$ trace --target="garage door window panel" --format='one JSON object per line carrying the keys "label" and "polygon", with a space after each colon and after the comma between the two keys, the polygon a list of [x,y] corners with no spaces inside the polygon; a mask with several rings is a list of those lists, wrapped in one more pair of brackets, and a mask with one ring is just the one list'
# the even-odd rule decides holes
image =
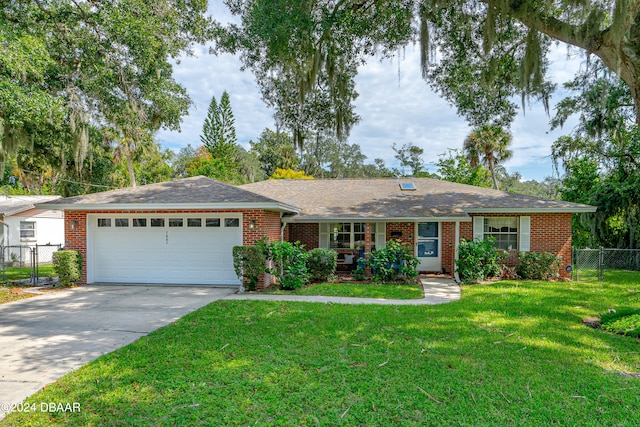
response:
{"label": "garage door window panel", "polygon": [[102,228],[105,227],[111,227],[111,219],[109,218],[98,218],[97,223],[98,227]]}
{"label": "garage door window panel", "polygon": [[151,223],[151,227],[164,227],[165,223],[165,222],[164,218],[151,218],[150,223]]}
{"label": "garage door window panel", "polygon": [[134,218],[132,221],[133,228],[134,227],[146,227],[147,225],[147,219],[145,218]]}
{"label": "garage door window panel", "polygon": [[169,222],[169,227],[183,227],[184,221],[184,219],[182,218],[170,218],[168,222]]}
{"label": "garage door window panel", "polygon": [[205,222],[205,226],[208,227],[220,227],[221,223],[220,218],[206,218]]}
{"label": "garage door window panel", "polygon": [[225,227],[234,227],[232,228],[239,227],[240,222],[239,219],[239,218],[225,218],[224,224],[225,222]]}
{"label": "garage door window panel", "polygon": [[202,219],[200,218],[188,218],[187,221],[187,226],[190,227],[201,227],[202,225]]}
{"label": "garage door window panel", "polygon": [[128,227],[129,225],[129,219],[127,218],[116,218],[115,221],[115,227]]}

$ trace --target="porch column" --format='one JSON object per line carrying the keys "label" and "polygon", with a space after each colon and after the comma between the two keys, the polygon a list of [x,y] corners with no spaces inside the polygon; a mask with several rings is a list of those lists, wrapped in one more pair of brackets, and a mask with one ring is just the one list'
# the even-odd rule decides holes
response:
{"label": "porch column", "polygon": [[371,223],[367,222],[365,225],[364,248],[365,254],[371,252],[372,243],[371,238]]}
{"label": "porch column", "polygon": [[[365,256],[364,254],[365,259],[369,259],[369,255],[368,255],[371,251],[372,244],[371,237],[371,223],[367,222],[366,224],[365,222],[365,234],[364,239],[365,245],[364,250]],[[371,269],[368,265],[366,268],[366,273],[367,275],[371,275]]]}

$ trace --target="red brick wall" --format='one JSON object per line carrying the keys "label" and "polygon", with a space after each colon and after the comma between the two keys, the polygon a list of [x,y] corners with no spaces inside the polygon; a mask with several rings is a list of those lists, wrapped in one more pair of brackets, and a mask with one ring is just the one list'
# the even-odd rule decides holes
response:
{"label": "red brick wall", "polygon": [[563,277],[567,278],[571,275],[565,271],[567,265],[571,265],[572,244],[571,235],[572,230],[571,213],[532,213],[530,214],[522,213],[517,215],[499,214],[483,214],[478,216],[491,216],[495,217],[502,216],[530,216],[531,220],[530,239],[530,250],[533,252],[549,252],[562,258],[562,263],[558,273]]}
{"label": "red brick wall", "polygon": [[[241,211],[243,214],[243,245],[253,245],[257,241],[261,240],[266,236],[269,241],[279,241],[281,237],[281,225],[279,213],[259,210],[247,210]],[[254,229],[250,230],[250,223],[253,219],[254,223]]]}
{"label": "red brick wall", "polygon": [[319,223],[289,223],[287,225],[288,235],[286,240],[291,242],[300,241],[305,247],[308,250],[314,249],[319,247]]}
{"label": "red brick wall", "polygon": [[[64,215],[65,223],[65,249],[76,250],[81,252],[83,259],[83,276],[80,284],[87,284],[87,268],[86,261],[87,249],[86,245],[87,231],[87,214],[154,214],[217,213],[243,213],[243,245],[251,245],[265,236],[271,241],[280,240],[280,213],[254,209],[240,210],[214,210],[210,209],[192,210],[175,210],[114,210],[104,211],[100,210],[90,211],[65,211]],[[254,230],[250,230],[249,224],[251,220],[255,221]],[[73,231],[71,225],[72,221],[76,222]]]}
{"label": "red brick wall", "polygon": [[444,273],[453,274],[454,258],[455,225],[455,222],[441,222],[441,256],[442,270]]}
{"label": "red brick wall", "polygon": [[414,244],[415,222],[387,222],[386,225],[386,240],[388,241],[393,238],[392,234],[395,232],[401,233],[401,237],[394,239],[409,244],[414,249]]}

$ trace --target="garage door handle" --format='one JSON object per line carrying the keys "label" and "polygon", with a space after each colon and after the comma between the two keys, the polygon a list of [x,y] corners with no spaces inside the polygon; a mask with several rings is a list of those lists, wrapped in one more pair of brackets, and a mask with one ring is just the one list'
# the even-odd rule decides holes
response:
{"label": "garage door handle", "polygon": [[167,246],[168,244],[168,231],[165,232],[165,238]]}

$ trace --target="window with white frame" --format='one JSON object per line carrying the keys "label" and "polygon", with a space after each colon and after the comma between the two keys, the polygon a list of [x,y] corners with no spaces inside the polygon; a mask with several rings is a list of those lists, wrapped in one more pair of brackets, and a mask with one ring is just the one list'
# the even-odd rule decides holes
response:
{"label": "window with white frame", "polygon": [[369,224],[369,229],[366,223],[340,222],[342,223],[331,223],[328,225],[329,233],[329,248],[334,249],[361,249],[365,247],[365,239],[366,233],[370,233],[371,239],[371,250],[375,249],[376,236],[376,224],[374,223]]}
{"label": "window with white frame", "polygon": [[483,233],[485,239],[491,237],[495,238],[495,248],[507,251],[509,250],[518,249],[518,241],[519,231],[518,229],[519,217],[485,217]]}
{"label": "window with white frame", "polygon": [[33,221],[20,221],[20,240],[36,240],[36,223]]}

